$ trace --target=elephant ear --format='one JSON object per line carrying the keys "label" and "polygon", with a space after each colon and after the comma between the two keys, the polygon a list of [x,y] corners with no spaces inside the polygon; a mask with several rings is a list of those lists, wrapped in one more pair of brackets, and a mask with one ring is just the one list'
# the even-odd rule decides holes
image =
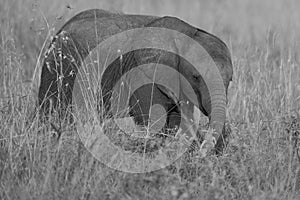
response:
{"label": "elephant ear", "polygon": [[225,89],[227,95],[227,91],[230,81],[232,81],[233,72],[233,68],[232,63],[230,52],[228,48],[224,42],[217,37],[200,29],[197,29],[193,37],[193,39],[199,43],[204,48],[214,61],[220,73],[224,83]]}
{"label": "elephant ear", "polygon": [[[167,16],[153,21],[153,22],[147,26],[154,27],[161,27],[174,30],[194,39],[194,41],[186,42],[190,44],[182,43],[181,39],[174,41],[179,44],[177,49],[183,54],[183,57],[193,58],[195,63],[190,63],[193,65],[186,65],[180,64],[180,68],[185,77],[192,85],[193,89],[197,95],[199,104],[200,107],[201,105],[207,109],[207,113],[210,119],[210,126],[218,133],[216,137],[217,139],[221,133],[223,129],[225,118],[226,95],[225,91],[226,83],[224,88],[224,80],[222,80],[222,72],[220,72],[220,66],[217,64],[218,70],[215,66],[215,62],[220,58],[219,54],[214,55],[215,51],[222,52],[221,47],[226,46],[220,39],[210,34],[200,30],[188,24],[177,18]],[[185,90],[185,85],[181,84],[183,87],[183,95],[190,99],[192,90]],[[201,88],[201,79],[202,77],[207,88]],[[199,37],[199,31],[207,38]],[[229,50],[225,48],[224,52]],[[196,65],[197,69],[192,66]],[[210,42],[214,40],[214,44]]]}
{"label": "elephant ear", "polygon": [[[185,56],[186,54],[191,52],[190,44],[184,44],[178,45],[176,41],[178,36],[178,34],[170,36],[172,42],[172,49],[177,53],[176,57],[177,61],[175,65],[174,64],[174,69],[177,70],[177,80],[179,80],[178,86],[180,98],[180,100],[189,100],[189,102],[199,107],[199,100],[197,96],[200,95],[197,90],[199,90],[199,85],[193,85],[194,80],[192,78],[193,74],[197,74],[190,63],[188,63],[185,59],[179,56]],[[166,16],[158,19],[153,20],[153,21],[145,26],[150,27],[157,27],[166,28],[181,33],[190,37],[194,36],[196,29],[191,26],[185,22],[177,18],[173,17]],[[167,41],[166,45],[169,45],[170,41]],[[185,55],[180,55],[180,52],[182,53]],[[165,88],[161,88],[162,90]]]}
{"label": "elephant ear", "polygon": [[174,94],[174,90],[170,90],[170,87],[169,89],[164,86],[160,85],[157,86],[159,90],[162,94],[164,94],[167,98],[172,99],[177,105],[180,101],[180,100],[178,96],[177,94],[176,96],[176,91]]}
{"label": "elephant ear", "polygon": [[143,78],[145,83],[155,83],[160,92],[167,97],[177,103],[180,101],[180,86],[180,81],[179,76],[177,71],[170,67],[162,64],[156,63],[150,63],[145,65],[141,65],[140,70],[138,70],[140,73],[139,77],[144,77]]}
{"label": "elephant ear", "polygon": [[[174,100],[175,102],[179,102],[180,96],[180,87],[179,70],[178,72],[179,66],[179,59],[178,55],[172,53],[164,50],[158,49],[142,49],[134,52],[134,57],[138,67],[144,75],[143,74],[144,78],[148,80],[145,82],[156,83],[159,90],[165,95],[169,98]],[[156,42],[158,43],[165,42],[166,45],[171,45],[171,48],[175,51],[176,47],[174,41],[168,42],[170,41],[162,41],[157,37],[154,34],[153,37],[148,39],[154,47]]]}

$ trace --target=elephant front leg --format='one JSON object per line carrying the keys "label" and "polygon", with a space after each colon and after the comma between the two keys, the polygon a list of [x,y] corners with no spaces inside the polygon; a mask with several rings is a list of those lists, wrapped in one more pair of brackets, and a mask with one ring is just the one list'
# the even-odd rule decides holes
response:
{"label": "elephant front leg", "polygon": [[181,102],[180,107],[181,117],[180,130],[181,134],[184,134],[189,140],[193,140],[197,139],[197,133],[199,126],[199,117],[197,112],[195,112],[195,108],[194,104],[191,103],[187,101],[188,102]]}
{"label": "elephant front leg", "polygon": [[214,137],[215,133],[214,129],[210,128],[207,130],[202,130],[200,129],[200,125],[201,117],[203,117],[199,108],[194,105],[190,103],[182,103],[181,106],[181,111],[182,113],[180,127],[180,132],[181,134],[185,134],[186,138],[187,138],[194,143],[196,142],[198,147],[199,147],[199,151],[198,152],[200,157],[204,157],[208,155],[208,153],[213,151],[215,149],[217,142],[216,138]]}

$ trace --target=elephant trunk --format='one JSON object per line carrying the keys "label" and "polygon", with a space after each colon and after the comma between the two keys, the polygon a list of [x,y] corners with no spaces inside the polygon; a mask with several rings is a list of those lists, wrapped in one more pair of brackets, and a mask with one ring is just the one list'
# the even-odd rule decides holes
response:
{"label": "elephant trunk", "polygon": [[211,112],[209,116],[210,122],[210,128],[214,130],[212,134],[216,141],[223,141],[223,134],[226,116],[226,97],[225,90],[223,82],[219,81],[218,81],[213,84],[214,87],[209,90],[211,99]]}

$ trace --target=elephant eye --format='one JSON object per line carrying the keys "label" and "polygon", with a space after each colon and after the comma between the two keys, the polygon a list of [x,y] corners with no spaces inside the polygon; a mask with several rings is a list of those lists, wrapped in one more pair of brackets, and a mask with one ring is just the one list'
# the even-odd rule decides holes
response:
{"label": "elephant eye", "polygon": [[193,79],[198,80],[200,80],[201,76],[202,75],[194,74],[192,75]]}

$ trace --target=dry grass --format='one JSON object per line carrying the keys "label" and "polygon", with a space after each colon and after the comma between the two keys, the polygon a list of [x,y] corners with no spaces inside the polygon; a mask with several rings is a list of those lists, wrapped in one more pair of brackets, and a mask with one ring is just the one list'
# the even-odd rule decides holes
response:
{"label": "dry grass", "polygon": [[[297,153],[299,149],[300,117],[300,101],[299,30],[299,2],[295,0],[239,1],[186,1],[172,0],[160,1],[132,0],[122,1],[70,0],[66,2],[56,1],[0,0],[0,199],[210,199],[299,199],[300,191],[300,159]],[[112,170],[99,162],[84,148],[76,134],[72,134],[72,126],[61,129],[39,122],[35,116],[36,89],[31,87],[35,83],[31,81],[43,44],[49,42],[49,36],[55,34],[55,29],[76,12],[90,7],[95,7],[133,13],[160,15],[175,15],[197,26],[212,32],[222,38],[230,46],[234,64],[234,79],[229,89],[228,124],[232,131],[228,145],[223,156],[219,157],[211,156],[201,159],[194,157],[182,159],[166,169],[144,174],[129,174]]]}

